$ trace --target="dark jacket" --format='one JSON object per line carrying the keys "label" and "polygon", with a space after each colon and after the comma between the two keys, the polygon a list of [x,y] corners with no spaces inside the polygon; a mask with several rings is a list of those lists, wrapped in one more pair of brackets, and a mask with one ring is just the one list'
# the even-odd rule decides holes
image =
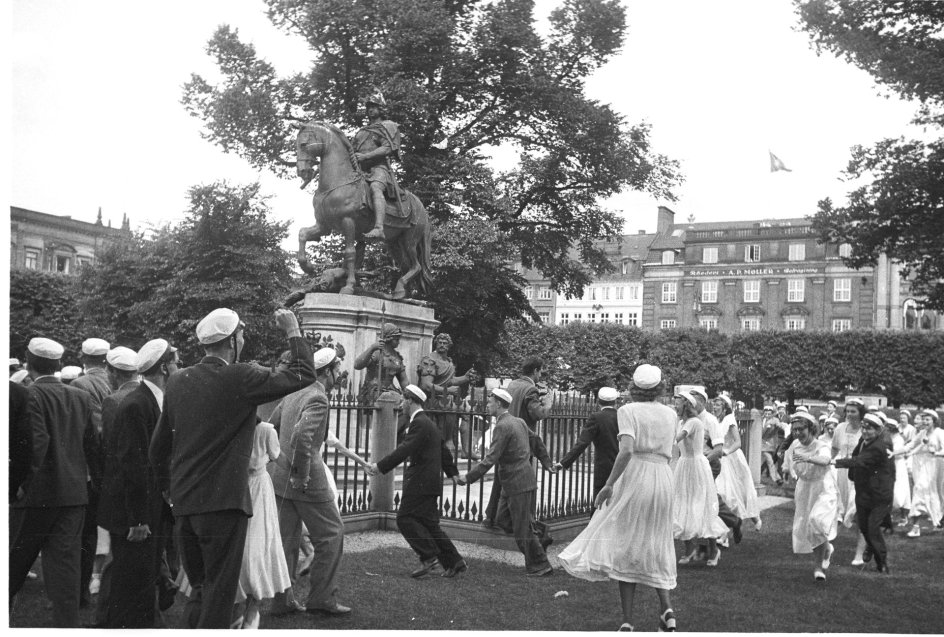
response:
{"label": "dark jacket", "polygon": [[25,496],[12,505],[18,508],[79,506],[88,504],[87,480],[90,467],[96,467],[99,461],[98,439],[92,423],[92,399],[88,393],[64,384],[56,377],[46,376],[37,379],[30,387],[29,415],[32,438],[32,450],[30,474],[25,487]]}
{"label": "dark jacket", "polygon": [[108,376],[108,372],[103,368],[95,367],[89,369],[85,374],[74,380],[69,384],[73,387],[85,391],[92,396],[93,421],[97,435],[101,436],[101,431],[102,423],[101,419],[103,400],[112,393],[112,387]]}
{"label": "dark jacket", "polygon": [[604,486],[611,472],[619,450],[617,412],[615,408],[606,408],[591,414],[586,423],[581,430],[577,442],[560,461],[564,469],[568,469],[592,442],[594,451],[594,492],[597,493]]}
{"label": "dark jacket", "polygon": [[29,392],[28,388],[13,382],[9,382],[9,499],[11,504],[15,501],[19,487],[26,481],[30,471],[32,452],[32,438],[28,408],[29,398]]}
{"label": "dark jacket", "polygon": [[857,507],[873,506],[892,502],[895,478],[895,468],[894,459],[888,457],[888,452],[891,448],[891,442],[881,434],[868,443],[861,439],[854,449],[850,457],[835,460],[836,468],[849,468],[848,477],[855,483]]}
{"label": "dark jacket", "polygon": [[277,373],[248,363],[229,364],[217,357],[207,356],[196,365],[171,375],[166,386],[162,416],[151,444],[150,457],[162,490],[168,486],[174,515],[179,516],[230,510],[242,510],[247,516],[252,514],[248,483],[249,464],[255,427],[257,406],[302,389],[314,381],[313,356],[304,337],[289,338],[292,362],[288,369]]}
{"label": "dark jacket", "polygon": [[440,434],[439,429],[430,418],[421,411],[415,414],[401,443],[389,454],[377,463],[378,468],[384,475],[409,458],[409,463],[404,470],[403,487],[403,494],[437,496],[443,494],[442,473],[449,477],[458,475],[458,470],[451,454]]}
{"label": "dark jacket", "polygon": [[119,406],[108,436],[104,441],[105,463],[101,498],[99,503],[97,525],[111,532],[125,535],[130,527],[145,524],[151,525],[152,531],[156,530],[155,523],[160,511],[161,495],[148,459],[148,447],[160,416],[160,409],[152,391],[142,383],[130,391]]}
{"label": "dark jacket", "polygon": [[[141,383],[137,380],[126,382],[113,392],[103,399],[101,416],[102,420],[102,441],[103,453],[106,453],[104,440],[109,436],[109,430],[114,423],[118,408],[123,399]],[[103,466],[107,459],[103,458]]]}
{"label": "dark jacket", "polygon": [[537,423],[540,419],[540,412],[542,407],[540,394],[532,378],[524,376],[512,381],[506,389],[512,397],[513,401],[509,408],[509,412],[512,416],[522,419],[528,428],[529,436],[529,445],[532,455],[538,459],[546,469],[552,465],[544,440],[537,435]]}

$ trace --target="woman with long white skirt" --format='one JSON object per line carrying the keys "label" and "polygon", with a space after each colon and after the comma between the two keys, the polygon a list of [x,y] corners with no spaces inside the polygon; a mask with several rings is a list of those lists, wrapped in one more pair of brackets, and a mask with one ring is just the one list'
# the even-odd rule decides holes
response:
{"label": "woman with long white skirt", "polygon": [[684,540],[686,555],[679,560],[679,564],[688,564],[697,558],[698,547],[693,545],[700,539],[709,547],[707,565],[713,567],[718,564],[721,552],[716,540],[727,533],[727,527],[719,516],[718,494],[709,463],[703,452],[705,435],[703,422],[697,415],[697,401],[690,392],[682,392],[676,396],[676,410],[683,423],[676,437],[680,453],[674,468],[675,480],[675,495],[673,521],[675,539]]}
{"label": "woman with long white skirt", "polygon": [[895,460],[895,481],[894,485],[892,511],[898,511],[900,518],[899,526],[906,526],[909,518],[908,514],[911,507],[911,488],[907,463],[907,459],[902,453],[906,443],[900,431],[900,422],[885,416],[887,430],[891,437],[893,456]]}
{"label": "woman with long white skirt", "polygon": [[899,450],[893,450],[892,454],[896,461],[896,470],[898,459],[903,456],[911,457],[914,483],[909,514],[912,527],[907,536],[913,538],[920,537],[921,531],[919,519],[922,515],[927,516],[931,523],[931,529],[939,529],[944,507],[942,489],[939,485],[938,473],[940,468],[934,454],[944,446],[944,433],[938,426],[938,415],[934,410],[926,409],[915,416],[917,431],[911,442]]}
{"label": "woman with long white skirt", "polygon": [[558,559],[562,567],[573,576],[592,581],[618,581],[623,619],[619,631],[632,631],[634,595],[637,584],[645,584],[656,589],[660,605],[659,631],[676,631],[675,614],[671,607],[669,591],[677,586],[673,526],[674,477],[669,466],[677,427],[677,417],[672,409],[655,401],[662,392],[661,370],[645,363],[636,369],[630,391],[633,401],[618,410],[618,438],[620,447],[608,480],[595,499],[596,512],[583,532],[561,552]]}
{"label": "woman with long white skirt", "polygon": [[733,403],[727,395],[721,393],[713,401],[714,412],[725,431],[721,469],[716,481],[717,492],[729,508],[742,520],[751,519],[759,531],[762,525],[760,517],[758,500],[750,468],[741,449],[741,439],[736,419],[733,412]]}
{"label": "woman with long white skirt", "polygon": [[[861,400],[853,398],[847,401],[845,408],[845,414],[846,420],[836,427],[832,441],[831,451],[833,460],[851,457],[853,451],[861,438],[861,423],[867,411],[865,405]],[[849,470],[845,468],[837,468],[836,473],[838,496],[838,513],[840,521],[846,528],[856,528],[855,486],[848,476]],[[857,541],[854,558],[851,563],[854,567],[865,564],[863,557],[866,546],[865,538],[857,531]]]}
{"label": "woman with long white skirt", "polygon": [[821,581],[826,579],[825,571],[829,568],[833,548],[831,541],[836,537],[838,524],[836,471],[831,465],[831,451],[828,445],[815,437],[816,420],[808,413],[796,412],[791,417],[791,430],[797,444],[791,445],[792,465],[797,481],[794,497],[795,512],[792,533],[792,547],[795,554],[814,554],[814,580]]}

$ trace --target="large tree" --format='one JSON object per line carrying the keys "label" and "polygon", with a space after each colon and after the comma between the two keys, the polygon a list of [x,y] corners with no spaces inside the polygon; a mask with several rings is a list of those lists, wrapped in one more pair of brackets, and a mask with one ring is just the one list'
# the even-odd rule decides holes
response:
{"label": "large tree", "polygon": [[[630,125],[609,106],[585,96],[584,80],[621,48],[627,23],[620,0],[567,0],[549,15],[547,35],[540,35],[535,27],[534,2],[526,0],[265,0],[270,19],[287,33],[304,37],[313,53],[311,70],[284,78],[230,27],[221,25],[208,44],[208,53],[216,59],[222,79],[214,85],[195,74],[184,89],[183,104],[205,124],[205,137],[257,166],[291,177],[295,125],[315,118],[335,123],[350,134],[363,124],[363,98],[374,86],[382,91],[405,137],[400,180],[422,199],[438,227],[433,259],[436,292],[432,297],[444,326],[460,339],[478,338],[472,349],[488,349],[494,330],[458,333],[470,324],[488,320],[498,325],[528,308],[513,270],[494,266],[494,256],[508,256],[544,273],[559,291],[575,293],[610,265],[593,241],[621,233],[621,218],[600,204],[601,199],[630,187],[670,201],[678,179],[677,164],[652,151],[646,124]],[[512,170],[498,171],[490,160],[495,147],[514,148],[521,159]],[[472,296],[445,288],[474,281],[480,286]],[[300,196],[298,214],[306,219],[313,213]],[[567,257],[571,248],[578,249],[579,262]]]}
{"label": "large tree", "polygon": [[185,219],[179,224],[158,229],[151,238],[137,236],[112,246],[98,259],[93,267],[84,269],[80,278],[85,313],[100,324],[110,326],[110,335],[115,342],[136,347],[151,338],[164,337],[181,349],[185,362],[194,363],[202,355],[193,331],[197,322],[214,308],[227,307],[235,310],[247,324],[245,360],[253,358],[268,362],[285,345],[273,324],[272,314],[287,290],[291,279],[289,256],[280,246],[287,229],[285,224],[271,221],[265,199],[259,195],[259,184],[235,186],[222,182],[193,187],[189,193],[191,204]]}
{"label": "large tree", "polygon": [[938,239],[944,235],[944,71],[944,2],[867,0],[805,0],[796,2],[801,21],[818,50],[830,52],[869,72],[875,80],[891,93],[915,101],[920,105],[914,121],[927,131],[923,139],[885,139],[870,147],[855,146],[844,177],[861,184],[849,193],[847,205],[838,206],[828,199],[821,201],[813,224],[825,241],[851,243],[853,252],[846,262],[853,267],[874,265],[883,253],[903,264],[904,274],[911,276],[912,290],[927,298],[925,306],[944,310],[944,244]]}

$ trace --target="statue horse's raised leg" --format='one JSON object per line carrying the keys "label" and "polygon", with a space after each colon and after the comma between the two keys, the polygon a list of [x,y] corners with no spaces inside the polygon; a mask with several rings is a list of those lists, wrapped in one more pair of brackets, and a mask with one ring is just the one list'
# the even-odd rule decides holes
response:
{"label": "statue horse's raised leg", "polygon": [[302,270],[308,275],[313,276],[315,272],[308,260],[306,248],[308,242],[317,241],[327,234],[316,222],[314,226],[301,228],[298,235],[299,241],[299,246],[297,256],[297,261]]}

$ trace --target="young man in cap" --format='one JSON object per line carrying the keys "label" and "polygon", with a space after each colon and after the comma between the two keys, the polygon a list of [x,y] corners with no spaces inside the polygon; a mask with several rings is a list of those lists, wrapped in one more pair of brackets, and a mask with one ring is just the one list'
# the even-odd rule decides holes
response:
{"label": "young man in cap", "polygon": [[159,559],[155,535],[160,525],[163,500],[148,457],[148,448],[159,419],[168,380],[177,370],[177,352],[165,339],[154,339],[143,346],[136,356],[136,369],[143,379],[120,403],[105,443],[107,460],[104,474],[102,503],[99,513],[99,524],[109,532],[114,559],[109,568],[109,584],[107,593],[99,603],[105,610],[101,628],[154,628],[155,589]]}
{"label": "young man in cap", "polygon": [[497,419],[492,431],[492,440],[487,456],[463,477],[458,478],[459,485],[471,484],[485,475],[496,464],[496,481],[500,478],[503,487],[497,510],[495,524],[507,533],[513,534],[518,547],[525,557],[526,571],[529,576],[545,576],[553,574],[553,570],[547,558],[541,537],[535,529],[535,495],[537,486],[535,474],[531,464],[530,430],[524,420],[512,416],[509,410],[512,400],[511,394],[504,389],[493,389],[488,400],[488,413]]}
{"label": "young man in cap", "polygon": [[[542,375],[543,361],[538,358],[530,358],[523,364],[521,376],[510,383],[507,388],[507,392],[512,398],[509,409],[511,415],[524,421],[528,429],[531,456],[536,457],[544,469],[552,473],[557,472],[541,437],[537,435],[537,423],[548,416],[550,412],[549,396],[543,396],[537,387]],[[500,475],[496,473],[485,512],[484,526],[494,526],[496,518],[498,505],[503,489]],[[541,523],[542,541],[546,548],[553,540],[546,533],[546,526]]]}
{"label": "young man in cap", "polygon": [[[96,434],[101,441],[102,431],[102,407],[104,399],[115,389],[110,381],[106,368],[106,360],[110,346],[109,342],[99,338],[88,338],[82,343],[80,360],[84,369],[84,374],[69,383],[74,387],[87,392],[92,396],[93,420]],[[82,555],[81,572],[82,580],[81,603],[83,607],[90,602],[90,584],[94,570],[94,565],[98,535],[96,522],[102,476],[97,472],[91,472],[88,480],[89,502],[86,512],[82,541]]]}
{"label": "young man in cap", "polygon": [[276,616],[299,610],[314,614],[347,615],[352,609],[338,602],[337,574],[343,553],[343,526],[334,493],[328,480],[321,450],[328,433],[329,419],[329,394],[340,374],[340,360],[333,348],[321,348],[314,356],[315,379],[309,385],[287,396],[272,413],[271,420],[279,431],[281,454],[277,462],[269,466],[279,512],[279,524],[286,561],[294,584],[303,523],[307,529],[315,553],[309,567],[310,589],[304,608],[299,606],[292,589],[276,595],[270,612]]}
{"label": "young man in cap", "polygon": [[86,484],[90,464],[97,462],[98,444],[92,421],[91,398],[86,392],[64,385],[55,375],[65,348],[50,339],[34,338],[28,344],[28,366],[31,379],[29,408],[33,441],[31,468],[21,496],[12,506],[10,514],[10,603],[22,586],[32,565],[42,550],[45,590],[52,603],[53,627],[79,627],[81,536],[88,496]]}
{"label": "young man in cap", "polygon": [[849,477],[855,485],[855,500],[857,524],[867,545],[862,558],[866,564],[874,555],[877,571],[888,575],[887,549],[881,528],[882,523],[890,512],[893,500],[895,472],[894,461],[891,456],[891,445],[887,436],[883,435],[884,421],[877,414],[868,413],[862,418],[860,439],[850,456],[836,459],[834,463],[836,467],[849,469]]}
{"label": "young man in cap", "polygon": [[439,565],[444,568],[443,577],[451,578],[467,570],[466,564],[445,532],[441,529],[438,499],[442,494],[442,474],[444,473],[456,483],[458,472],[453,458],[435,423],[422,411],[427,399],[425,392],[415,385],[409,385],[403,390],[401,407],[408,415],[408,425],[403,439],[396,449],[370,467],[372,473],[386,474],[408,459],[410,463],[404,471],[402,492],[403,496],[397,514],[398,529],[421,560],[421,566],[410,574],[415,578],[423,577]]}
{"label": "young man in cap", "polygon": [[615,404],[619,394],[614,387],[602,387],[598,393],[598,403],[601,410],[591,414],[581,430],[577,441],[571,449],[554,467],[559,470],[568,469],[592,442],[594,452],[593,493],[594,499],[606,483],[619,450],[617,414]]}
{"label": "young man in cap", "polygon": [[162,416],[151,444],[150,457],[163,490],[167,489],[176,520],[175,533],[176,544],[193,590],[183,617],[184,626],[202,628],[228,628],[231,624],[249,517],[252,513],[248,482],[249,463],[256,421],[256,406],[308,386],[314,379],[311,352],[292,312],[281,308],[275,312],[275,324],[286,334],[293,361],[287,370],[276,373],[256,365],[238,362],[244,345],[243,324],[234,311],[221,307],[200,320],[195,332],[207,355],[197,364],[170,377],[165,392]]}

